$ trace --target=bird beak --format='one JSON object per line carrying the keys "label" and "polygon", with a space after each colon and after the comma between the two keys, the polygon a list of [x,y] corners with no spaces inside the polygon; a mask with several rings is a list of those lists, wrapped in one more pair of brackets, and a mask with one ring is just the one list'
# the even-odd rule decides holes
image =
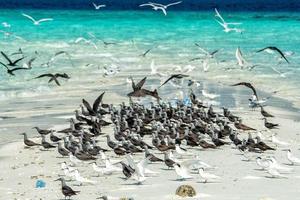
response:
{"label": "bird beak", "polygon": [[282,149],[282,151],[286,151],[285,152],[289,151],[289,149]]}
{"label": "bird beak", "polygon": [[56,181],[60,181],[62,179],[58,178],[60,179],[53,180]]}

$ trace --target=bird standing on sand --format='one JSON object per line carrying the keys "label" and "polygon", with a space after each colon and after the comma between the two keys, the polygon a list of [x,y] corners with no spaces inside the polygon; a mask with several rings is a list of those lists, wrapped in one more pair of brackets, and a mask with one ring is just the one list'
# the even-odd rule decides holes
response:
{"label": "bird standing on sand", "polygon": [[266,111],[264,109],[262,105],[260,105],[261,111],[262,116],[266,118],[269,117],[274,117],[274,116],[270,114]]}
{"label": "bird standing on sand", "polygon": [[80,192],[79,191],[75,191],[70,187],[66,185],[64,178],[60,178],[55,181],[61,181],[61,189],[62,193],[65,197],[65,200],[67,197],[72,198],[70,197],[76,195]]}
{"label": "bird standing on sand", "polygon": [[24,144],[29,147],[36,146],[41,146],[41,144],[36,143],[28,139],[27,134],[26,133],[22,133],[20,134],[24,136]]}
{"label": "bird standing on sand", "polygon": [[279,125],[280,124],[275,124],[270,122],[269,123],[265,117],[264,119],[264,124],[266,128],[270,129],[274,129],[278,127]]}

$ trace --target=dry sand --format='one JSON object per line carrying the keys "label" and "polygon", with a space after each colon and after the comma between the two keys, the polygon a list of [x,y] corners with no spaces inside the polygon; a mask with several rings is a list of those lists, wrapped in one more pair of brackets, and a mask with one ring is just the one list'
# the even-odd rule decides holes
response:
{"label": "dry sand", "polygon": [[[264,171],[260,171],[254,160],[249,162],[244,161],[238,150],[234,149],[233,146],[227,146],[217,150],[203,150],[199,148],[188,149],[195,155],[198,155],[205,162],[217,168],[208,171],[221,177],[220,181],[212,183],[203,183],[203,181],[197,173],[193,173],[193,179],[185,181],[177,181],[178,177],[173,169],[169,170],[164,164],[150,164],[149,168],[160,173],[157,176],[148,178],[142,185],[136,185],[134,180],[132,179],[126,181],[121,178],[125,176],[121,173],[108,176],[100,176],[94,171],[89,163],[77,167],[82,175],[98,182],[94,185],[83,184],[83,186],[79,186],[79,183],[73,180],[66,183],[73,188],[81,192],[72,199],[95,199],[102,194],[114,197],[133,197],[138,200],[177,199],[181,199],[175,196],[175,192],[177,187],[183,184],[191,184],[196,190],[198,196],[190,199],[233,200],[237,199],[250,200],[263,200],[272,199],[276,200],[295,199],[300,199],[300,166],[290,166],[295,170],[289,174],[285,174],[288,178],[284,179],[268,178],[268,174]],[[0,151],[0,200],[17,199],[23,200],[28,199],[45,199],[50,200],[59,199],[63,199],[60,189],[60,182],[55,181],[59,176],[64,174],[59,164],[64,161],[70,163],[69,158],[58,158],[57,150],[43,151],[38,147],[30,148],[24,148],[20,135],[20,141],[8,144],[2,147]],[[277,116],[272,122],[280,123],[280,128],[274,132],[278,133],[278,137],[282,140],[292,144],[288,147],[277,147],[277,151],[264,153],[262,156],[273,155],[283,165],[289,164],[286,156],[286,152],[281,150],[288,148],[292,149],[294,155],[300,157],[300,153],[298,150],[300,127],[300,123],[292,119],[292,114],[281,110],[277,110],[268,106],[268,110]],[[260,130],[264,130],[263,123],[258,111],[254,111],[243,112],[238,110],[233,113],[243,116],[244,123]],[[42,180],[46,182],[46,188],[35,188],[35,184],[38,179]],[[101,146],[107,148],[105,137],[101,136],[99,138]],[[272,133],[266,132],[262,133],[269,145],[276,146],[266,139]],[[116,157],[111,152],[106,154],[114,159],[120,160],[126,158],[120,157]],[[140,160],[143,156],[143,154],[136,154],[133,159]],[[111,126],[103,131],[112,134]],[[155,150],[155,154],[162,158],[164,156]],[[247,133],[239,135],[241,137],[247,137]],[[255,158],[258,154],[249,154]],[[192,157],[185,157],[177,159],[188,159]],[[101,159],[98,159],[98,165],[101,165]],[[41,138],[33,138],[38,141]],[[64,127],[54,127],[58,129]]]}

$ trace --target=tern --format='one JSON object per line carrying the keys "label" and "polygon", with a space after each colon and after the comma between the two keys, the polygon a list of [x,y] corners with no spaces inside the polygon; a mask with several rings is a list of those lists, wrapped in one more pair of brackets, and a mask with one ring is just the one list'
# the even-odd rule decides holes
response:
{"label": "tern", "polygon": [[151,6],[153,10],[158,11],[156,10],[160,10],[164,13],[165,17],[167,15],[167,11],[166,11],[169,6],[176,5],[182,3],[182,1],[178,1],[178,2],[171,3],[166,5],[155,3],[149,2],[149,3],[138,5],[141,7],[147,6]]}
{"label": "tern", "polygon": [[26,14],[22,13],[23,16],[29,19],[33,22],[34,25],[40,25],[41,22],[51,21],[54,19],[50,18],[45,18],[37,20],[36,21],[33,17]]}
{"label": "tern", "polygon": [[220,14],[216,8],[215,9],[215,14],[216,12],[215,16],[219,18],[222,21],[220,22],[221,21],[214,19],[224,28],[224,32],[228,33],[229,32],[234,31],[240,33],[242,33],[243,30],[236,28],[230,28],[229,25],[239,25],[242,23],[227,23],[224,19]]}
{"label": "tern", "polygon": [[293,165],[300,165],[300,159],[296,157],[292,154],[291,150],[289,150],[291,149],[287,150],[287,158],[291,163]]}
{"label": "tern", "polygon": [[81,37],[77,38],[74,42],[76,44],[80,43],[81,42],[85,43],[86,44],[92,45],[95,49],[98,49],[97,45],[93,42],[92,41],[87,39],[83,37]]}
{"label": "tern", "polygon": [[277,169],[270,167],[266,169],[267,173],[271,175],[270,178],[287,178],[287,177],[281,174],[280,173]]}
{"label": "tern", "polygon": [[272,137],[271,141],[275,144],[281,146],[289,146],[290,144],[290,143],[282,141],[279,140],[276,136],[276,134],[272,134],[271,139]]}
{"label": "tern", "polygon": [[91,180],[90,180],[81,176],[78,170],[76,168],[74,175],[75,173],[75,180],[81,183],[79,184],[82,185],[82,183],[96,184],[98,182]]}
{"label": "tern", "polygon": [[220,179],[220,177],[216,175],[209,173],[205,172],[204,169],[205,168],[200,168],[198,171],[200,176],[204,179],[204,183],[207,183],[209,179],[210,180],[216,180]]}
{"label": "tern", "polygon": [[98,10],[101,8],[103,8],[107,6],[103,4],[96,5],[94,2],[92,3],[95,9]]}
{"label": "tern", "polygon": [[181,164],[177,163],[175,163],[174,166],[175,171],[179,177],[181,177],[182,180],[190,179],[193,178],[190,174],[187,167]]}

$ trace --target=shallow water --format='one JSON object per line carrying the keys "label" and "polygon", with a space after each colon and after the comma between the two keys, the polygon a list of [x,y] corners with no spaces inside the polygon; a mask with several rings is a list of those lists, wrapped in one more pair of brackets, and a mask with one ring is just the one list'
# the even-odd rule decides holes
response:
{"label": "shallow water", "polygon": [[[31,132],[32,125],[38,125],[46,128],[55,123],[64,123],[59,116],[70,115],[77,108],[83,97],[88,97],[90,101],[97,96],[102,90],[116,92],[120,96],[114,99],[115,102],[127,101],[126,94],[131,90],[130,84],[126,83],[126,78],[131,74],[136,80],[150,74],[150,65],[153,60],[161,73],[175,73],[174,67],[179,66],[184,67],[188,65],[194,66],[195,70],[189,74],[194,79],[200,80],[202,88],[214,93],[221,93],[221,97],[216,99],[218,106],[237,107],[247,107],[247,102],[250,92],[242,88],[232,88],[227,86],[238,81],[249,81],[262,91],[260,95],[264,97],[278,89],[277,97],[284,98],[298,106],[300,102],[299,75],[300,65],[300,49],[299,45],[300,37],[300,14],[284,12],[221,12],[225,20],[232,22],[241,22],[240,28],[245,30],[243,34],[223,32],[221,27],[214,21],[214,11],[193,12],[169,11],[167,18],[158,12],[118,11],[68,10],[1,10],[0,22],[8,22],[12,27],[0,29],[14,34],[9,36],[2,35],[0,41],[1,50],[9,54],[15,52],[21,47],[25,54],[25,62],[31,58],[36,57],[32,70],[16,72],[15,78],[6,74],[4,67],[0,71],[0,117],[16,117],[0,120],[0,134],[6,135],[0,139],[0,143],[15,138],[16,132],[24,130]],[[209,51],[220,49],[216,56],[218,62],[210,60],[210,67],[208,72],[204,72],[201,61],[189,62],[191,58],[198,57],[200,52],[194,44],[196,42]],[[48,79],[32,79],[40,74],[49,72],[54,73],[68,73],[72,78],[67,81],[61,81],[62,86],[58,87],[48,83]],[[293,52],[293,56],[287,56],[291,64],[280,61],[276,54],[254,53],[265,46],[276,46],[284,52]],[[239,69],[235,56],[235,51],[237,47],[241,48],[246,60],[251,64],[260,64],[251,71]],[[22,12],[32,15],[36,18],[53,17],[55,21],[43,23],[39,26],[35,26],[27,19],[22,16]],[[278,98],[272,98],[269,103],[274,106],[299,112],[290,102],[284,102]],[[168,85],[159,91],[164,98],[173,99],[178,91],[176,87]],[[41,65],[50,59],[52,55],[61,50],[67,51],[70,55],[71,59],[64,55],[59,55],[49,67]],[[103,78],[104,66],[113,66],[120,69],[120,73]],[[151,75],[145,86],[152,89],[157,87],[160,83],[159,77]],[[80,37],[84,37],[92,41],[97,45],[97,50],[93,45],[73,42]],[[149,48],[154,49],[144,58],[139,55]],[[271,67],[286,73],[280,77]],[[105,46],[101,40],[118,44]],[[16,39],[13,35],[23,38]],[[6,61],[1,56],[0,61]],[[229,71],[225,68],[235,68]],[[213,85],[210,81],[218,83]]]}

